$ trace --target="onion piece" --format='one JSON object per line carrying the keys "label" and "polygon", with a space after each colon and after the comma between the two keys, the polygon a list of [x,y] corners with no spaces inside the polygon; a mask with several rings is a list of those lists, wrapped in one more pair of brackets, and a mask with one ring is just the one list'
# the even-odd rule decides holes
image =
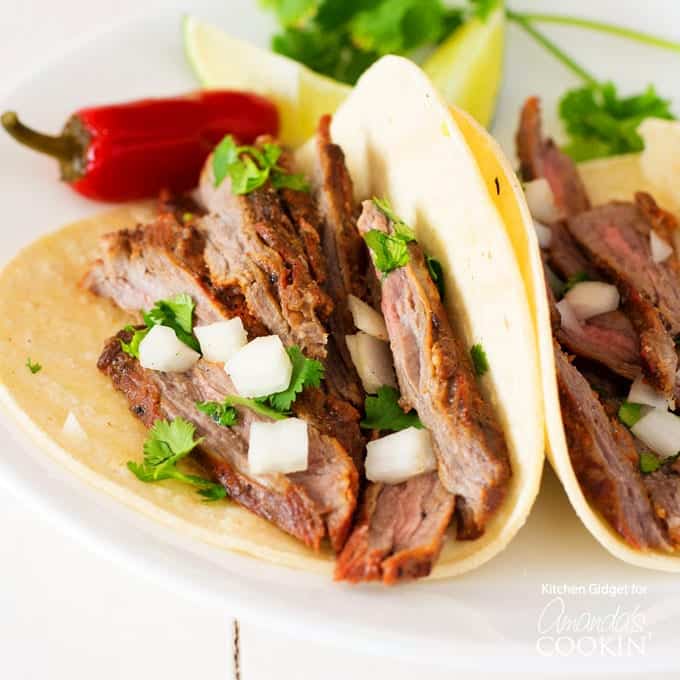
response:
{"label": "onion piece", "polygon": [[674,251],[672,246],[663,239],[652,229],[650,232],[650,245],[652,258],[655,263],[662,263],[672,255]]}
{"label": "onion piece", "polygon": [[563,215],[556,203],[553,192],[548,181],[544,178],[540,178],[524,184],[525,195],[530,212],[533,217],[541,222],[549,224],[562,219]]}
{"label": "onion piece", "polygon": [[664,458],[677,454],[680,450],[680,418],[667,410],[654,408],[641,417],[631,429],[634,435],[650,448],[656,454]]}
{"label": "onion piece", "polygon": [[641,404],[661,409],[668,409],[668,404],[664,395],[655,389],[645,381],[643,377],[639,376],[632,384],[627,400],[630,403]]}
{"label": "onion piece", "polygon": [[620,295],[616,286],[602,282],[592,281],[587,281],[576,284],[568,291],[564,297],[568,302],[575,315],[580,321],[618,309],[620,302]]}
{"label": "onion piece", "polygon": [[410,427],[405,429],[375,440],[368,443],[365,464],[366,477],[371,481],[392,484],[397,484],[417,475],[436,469],[437,465],[432,446],[429,430]]}
{"label": "onion piece", "polygon": [[288,388],[292,375],[292,363],[279,337],[275,335],[256,338],[241,349],[226,363],[225,370],[230,376],[239,395],[254,398],[261,397],[280,392]]}
{"label": "onion piece", "polygon": [[203,326],[194,326],[194,332],[200,344],[203,357],[207,360],[213,362],[225,363],[239,350],[247,344],[247,335],[240,317],[235,317],[231,319]]}
{"label": "onion piece", "polygon": [[62,433],[70,439],[76,442],[84,442],[88,439],[88,435],[73,412],[69,411],[62,427]]}
{"label": "onion piece", "polygon": [[148,333],[141,341],[139,347],[139,361],[143,368],[166,372],[184,372],[192,368],[201,356],[178,339],[173,329],[164,326],[157,325],[152,327]]}
{"label": "onion piece", "polygon": [[372,307],[357,297],[351,294],[347,296],[348,306],[353,318],[354,324],[358,330],[363,331],[374,337],[384,341],[388,341],[388,335],[386,325],[383,316]]}
{"label": "onion piece", "polygon": [[289,473],[303,471],[308,468],[308,440],[307,423],[297,418],[286,418],[288,419],[272,422],[253,422],[250,427],[248,457],[249,471],[255,475],[273,473]]}
{"label": "onion piece", "polygon": [[353,362],[366,392],[370,394],[376,394],[379,388],[386,385],[393,387],[397,386],[392,357],[389,345],[385,342],[363,332],[346,336],[346,342]]}
{"label": "onion piece", "polygon": [[582,327],[571,306],[566,299],[563,299],[555,305],[561,317],[561,326],[566,329],[571,331],[577,333],[582,331]]}
{"label": "onion piece", "polygon": [[540,247],[544,249],[549,247],[551,243],[552,239],[552,231],[550,227],[535,219],[533,221],[534,227]]}

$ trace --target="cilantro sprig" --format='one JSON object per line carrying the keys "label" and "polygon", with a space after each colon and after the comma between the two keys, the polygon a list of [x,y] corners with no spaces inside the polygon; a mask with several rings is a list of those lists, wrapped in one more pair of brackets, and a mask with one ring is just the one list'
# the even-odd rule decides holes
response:
{"label": "cilantro sprig", "polygon": [[139,480],[148,483],[158,482],[172,479],[198,488],[198,493],[207,500],[212,501],[226,497],[227,493],[222,486],[202,477],[182,472],[177,467],[178,463],[192,452],[194,448],[202,442],[202,438],[194,439],[196,426],[180,417],[171,420],[157,420],[149,432],[143,448],[143,462],[128,461],[127,467]]}
{"label": "cilantro sprig", "polygon": [[231,181],[231,190],[234,195],[240,195],[247,194],[262,186],[269,180],[275,188],[287,188],[299,191],[309,191],[309,184],[301,174],[292,174],[278,164],[282,151],[281,147],[272,143],[266,143],[259,147],[247,145],[238,146],[232,135],[226,135],[216,147],[213,155],[212,164],[215,187],[219,186],[228,175]]}
{"label": "cilantro sprig", "polygon": [[195,305],[192,299],[188,294],[182,293],[168,299],[157,301],[152,309],[147,312],[141,312],[146,328],[141,329],[130,326],[126,326],[125,330],[133,334],[129,342],[121,341],[121,347],[124,352],[135,358],[139,358],[139,345],[154,325],[161,325],[171,328],[176,334],[178,339],[195,351],[200,352],[200,345],[193,332],[193,314]]}
{"label": "cilantro sprig", "polygon": [[416,241],[414,232],[401,218],[396,215],[387,200],[374,197],[371,202],[392,222],[393,233],[387,233],[377,229],[372,229],[364,234],[364,239],[373,254],[376,268],[385,275],[407,264],[410,258],[408,248],[408,244]]}
{"label": "cilantro sprig", "polygon": [[234,406],[242,406],[248,408],[258,414],[276,420],[281,420],[289,417],[292,405],[303,390],[308,387],[319,387],[324,374],[324,365],[317,360],[306,358],[298,346],[287,347],[287,352],[292,364],[292,373],[290,382],[286,390],[259,398],[251,398],[234,395],[227,396],[222,402],[210,401],[196,403],[196,408],[222,426],[230,427],[237,423],[237,413]]}
{"label": "cilantro sprig", "polygon": [[42,370],[42,365],[38,362],[33,362],[29,356],[27,359],[25,365],[32,374],[36,374]]}
{"label": "cilantro sprig", "polygon": [[498,4],[498,0],[470,0],[453,7],[441,0],[261,0],[262,4],[275,12],[282,29],[272,40],[272,50],[298,61],[318,72],[343,82],[354,84],[363,71],[379,58],[388,53],[413,56],[414,51],[439,44],[457,28],[474,16],[484,20]]}
{"label": "cilantro sprig", "polygon": [[398,403],[400,396],[398,390],[389,386],[379,388],[376,396],[367,396],[365,403],[366,417],[361,421],[361,426],[366,429],[398,431],[412,426],[422,430],[423,426],[415,410],[405,413]]}

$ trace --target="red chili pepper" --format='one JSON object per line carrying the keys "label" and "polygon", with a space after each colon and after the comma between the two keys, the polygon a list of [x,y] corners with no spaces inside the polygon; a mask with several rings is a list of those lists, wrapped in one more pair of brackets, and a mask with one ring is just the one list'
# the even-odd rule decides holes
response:
{"label": "red chili pepper", "polygon": [[263,134],[276,135],[278,131],[278,114],[274,105],[266,99],[252,94],[233,91],[206,91],[181,97],[143,100],[123,104],[80,109],[68,120],[60,136],[55,137],[35,132],[21,123],[14,112],[3,113],[1,120],[3,127],[18,141],[38,151],[46,153],[58,159],[61,167],[61,177],[80,193],[92,199],[117,202],[156,196],[162,188],[181,193],[197,186],[201,168],[212,149],[228,133],[243,143],[252,143],[256,137]]}

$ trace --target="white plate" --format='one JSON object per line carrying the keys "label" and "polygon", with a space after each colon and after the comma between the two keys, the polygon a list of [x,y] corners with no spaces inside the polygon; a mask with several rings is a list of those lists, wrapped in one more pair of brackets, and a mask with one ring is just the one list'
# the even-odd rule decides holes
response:
{"label": "white plate", "polygon": [[[451,668],[588,670],[659,670],[677,667],[677,632],[680,627],[680,590],[677,576],[634,569],[611,558],[579,524],[553,474],[547,473],[540,498],[528,524],[502,555],[473,573],[449,582],[421,583],[389,590],[378,587],[347,587],[218,550],[186,539],[98,494],[71,477],[25,440],[12,423],[3,420],[0,435],[5,444],[0,455],[0,482],[26,502],[27,509],[44,511],[62,530],[79,535],[87,546],[127,565],[145,577],[179,588],[244,618],[297,635],[379,654],[440,664]],[[93,37],[21,83],[1,105],[18,110],[35,126],[54,131],[80,105],[182,92],[196,87],[181,50],[180,7],[163,15],[143,18]],[[36,155],[23,150],[2,135],[0,145],[3,227],[0,236],[0,265],[23,245],[59,225],[102,209],[57,184],[55,166]],[[650,81],[678,103],[678,56],[573,29],[556,29],[550,32],[599,77],[613,79],[627,91],[639,90]],[[510,153],[519,106],[526,96],[540,93],[545,103],[547,129],[556,131],[554,102],[576,80],[513,26],[509,33],[506,76],[496,121],[496,132]],[[586,2],[569,2],[571,13],[619,21],[649,31],[672,27],[680,40],[680,4],[661,1],[645,3],[642,16],[638,0]],[[191,3],[191,12],[227,27],[234,34],[264,44],[273,22],[249,0]],[[566,610],[560,621],[564,627],[574,617],[595,630],[538,631],[556,620],[555,609],[563,604]],[[565,584],[585,587],[587,593],[556,597],[544,589]],[[588,592],[591,586],[627,586],[628,593],[612,597]],[[559,10],[564,3],[543,1],[540,10]],[[627,616],[635,630],[619,631]]]}

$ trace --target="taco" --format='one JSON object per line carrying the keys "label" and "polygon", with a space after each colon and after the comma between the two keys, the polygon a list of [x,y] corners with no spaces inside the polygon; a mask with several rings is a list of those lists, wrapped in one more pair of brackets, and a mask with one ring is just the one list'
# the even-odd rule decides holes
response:
{"label": "taco", "polygon": [[[500,206],[528,287],[533,289],[532,304],[537,311],[540,359],[543,375],[548,456],[579,517],[597,540],[615,556],[634,565],[671,571],[680,571],[680,419],[674,412],[680,406],[676,341],[680,330],[680,267],[677,216],[680,212],[680,196],[672,178],[677,175],[677,157],[672,151],[679,136],[677,123],[649,120],[640,127],[647,145],[644,153],[589,162],[578,167],[542,132],[539,101],[532,97],[522,108],[517,139],[523,190],[515,183],[510,202]],[[480,165],[506,179],[513,173],[501,151],[468,120],[465,133]]]}
{"label": "taco", "polygon": [[[295,153],[266,138],[247,148],[226,137],[208,161],[194,197],[165,197],[158,206],[136,206],[65,227],[23,250],[0,275],[0,296],[8,301],[0,323],[2,400],[46,448],[97,487],[166,524],[211,543],[294,568],[334,574],[338,580],[397,582],[423,576],[446,577],[472,569],[502,551],[523,524],[537,494],[543,463],[543,420],[540,375],[536,362],[537,319],[499,211],[488,198],[498,190],[497,178],[476,161],[455,118],[420,70],[407,60],[388,56],[369,69],[335,117],[320,120],[317,137]],[[43,364],[39,373],[22,367],[27,354]]]}

